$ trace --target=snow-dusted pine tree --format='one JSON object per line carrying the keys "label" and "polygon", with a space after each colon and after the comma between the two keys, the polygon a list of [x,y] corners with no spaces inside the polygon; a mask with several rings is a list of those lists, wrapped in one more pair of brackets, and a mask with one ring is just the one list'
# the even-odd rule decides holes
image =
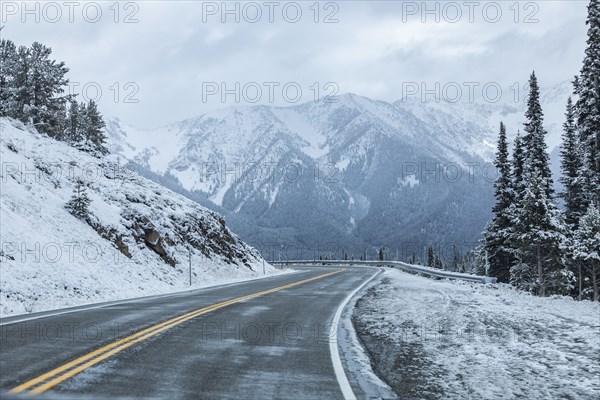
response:
{"label": "snow-dusted pine tree", "polygon": [[531,174],[532,171],[537,170],[546,185],[546,197],[551,198],[553,194],[553,184],[549,162],[549,157],[545,140],[547,133],[543,126],[544,117],[539,97],[540,93],[537,79],[534,72],[530,75],[529,86],[530,89],[525,117],[524,129],[525,133],[522,140],[524,152],[526,174]]}
{"label": "snow-dusted pine tree", "polygon": [[68,81],[65,76],[68,71],[63,62],[57,62],[50,59],[51,49],[35,41],[31,47],[29,55],[30,59],[29,64],[30,68],[27,87],[30,95],[30,101],[26,109],[25,116],[37,128],[53,137],[59,136],[62,132],[64,128],[57,119],[57,114],[63,111],[67,98],[63,94]]}
{"label": "snow-dusted pine tree", "polygon": [[19,46],[17,50],[12,72],[12,86],[9,91],[10,97],[8,104],[8,116],[22,121],[26,123],[30,122],[28,117],[27,110],[32,100],[32,93],[30,79],[31,62],[30,61],[30,50],[25,46]]}
{"label": "snow-dusted pine tree", "polygon": [[513,261],[512,253],[509,248],[508,236],[511,230],[511,221],[508,215],[508,211],[510,206],[514,200],[514,193],[512,189],[511,178],[511,170],[506,131],[505,125],[501,121],[495,163],[498,173],[498,177],[494,183],[496,203],[493,209],[494,217],[484,233],[485,243],[484,248],[487,253],[489,269],[489,275],[496,277],[501,282],[508,282],[510,278],[510,268]]}
{"label": "snow-dusted pine tree", "polygon": [[513,207],[511,216],[515,228],[511,240],[515,246],[518,262],[511,270],[511,283],[522,289],[532,291],[541,296],[552,294],[567,294],[572,290],[574,277],[572,272],[562,262],[560,245],[564,240],[564,228],[559,211],[547,193],[547,183],[538,169],[534,170],[528,174],[522,196],[520,208]]}
{"label": "snow-dusted pine tree", "polygon": [[12,41],[0,40],[0,116],[12,117],[33,126],[39,131],[59,140],[64,140],[81,149],[97,155],[102,155],[108,152],[104,130],[105,124],[95,102],[91,101],[86,104],[78,104],[73,95],[64,94],[68,80],[66,76],[68,69],[64,63],[50,59],[51,49],[37,42],[33,43],[31,47],[21,46],[17,49]]}
{"label": "snow-dusted pine tree", "polygon": [[79,139],[74,146],[84,151],[92,152],[92,146],[88,143],[86,133],[89,128],[89,120],[87,116],[87,109],[86,104],[82,102],[83,103],[78,103],[77,118],[77,136]]}
{"label": "snow-dusted pine tree", "polygon": [[522,138],[520,132],[518,132],[514,142],[513,155],[511,163],[512,168],[511,181],[511,186],[514,196],[505,212],[510,222],[509,227],[504,233],[506,239],[506,249],[512,254],[513,264],[509,272],[510,276],[509,280],[513,285],[528,291],[533,291],[533,287],[528,283],[533,282],[533,278],[529,275],[529,268],[522,259],[523,255],[519,250],[523,244],[518,238],[526,233],[527,229],[521,222],[519,215],[522,206],[521,199],[525,190],[526,183],[525,176],[525,155]]}
{"label": "snow-dusted pine tree", "polygon": [[[524,189],[524,179],[525,157],[522,138],[520,132],[518,132],[514,142],[514,145],[512,161],[512,186],[514,194],[517,195],[521,193]],[[517,198],[513,199],[513,203],[519,199]]]}
{"label": "snow-dusted pine tree", "polygon": [[75,185],[72,197],[69,201],[65,206],[65,207],[71,214],[80,219],[84,220],[88,218],[89,214],[88,206],[91,202],[87,194],[86,188],[82,181],[78,180]]}
{"label": "snow-dusted pine tree", "polygon": [[600,275],[600,210],[591,204],[586,213],[580,220],[579,227],[574,236],[574,257],[582,262],[592,281],[593,301],[600,301],[599,285]]}
{"label": "snow-dusted pine tree", "polygon": [[90,100],[87,105],[86,110],[88,122],[87,130],[85,134],[88,140],[91,144],[95,152],[102,154],[107,154],[108,150],[106,146],[106,137],[103,130],[106,126],[99,111],[98,111],[96,103],[92,100]]}
{"label": "snow-dusted pine tree", "polygon": [[595,203],[596,208],[600,208],[600,0],[591,0],[588,6],[588,17],[586,22],[588,30],[587,46],[580,75],[575,79],[575,92],[578,97],[575,107],[576,118],[583,151],[585,155],[583,174],[586,180],[586,190],[590,195],[587,201]]}
{"label": "snow-dusted pine tree", "polygon": [[79,103],[73,98],[70,102],[68,114],[67,119],[67,123],[65,129],[65,140],[71,144],[82,142],[82,138],[79,127]]}
{"label": "snow-dusted pine tree", "polygon": [[0,116],[8,116],[32,125],[39,131],[58,139],[63,138],[66,113],[65,106],[69,96],[64,94],[68,81],[65,76],[68,71],[63,62],[58,62],[50,59],[51,49],[37,42],[33,43],[31,47],[21,46],[16,50],[14,43],[8,40],[1,40],[0,45]]}
{"label": "snow-dusted pine tree", "polygon": [[49,127],[46,131],[48,135],[58,140],[64,141],[66,131],[68,114],[67,113],[67,102],[62,102],[59,104],[57,104],[57,109],[48,115],[48,119]]}
{"label": "snow-dusted pine tree", "polygon": [[576,275],[578,284],[576,294],[581,300],[584,284],[584,277],[581,260],[577,259],[573,257],[574,245],[574,233],[577,229],[579,224],[579,220],[586,210],[585,207],[587,203],[584,187],[585,179],[582,175],[583,161],[579,139],[576,129],[574,110],[574,106],[571,98],[569,98],[567,103],[566,116],[562,138],[561,154],[561,163],[562,175],[559,181],[563,184],[564,190],[560,194],[565,203],[564,217],[566,226],[565,237],[562,248],[565,261],[569,264]]}
{"label": "snow-dusted pine tree", "polygon": [[82,103],[77,104],[74,100],[75,105],[72,105],[71,115],[76,115],[76,124],[74,146],[82,150],[95,155],[103,155],[109,152],[106,146],[106,137],[104,131],[105,124],[98,110],[95,102],[91,100],[86,104]]}
{"label": "snow-dusted pine tree", "polygon": [[433,248],[431,245],[428,247],[427,254],[427,266],[433,268],[435,265],[435,260],[434,255]]}
{"label": "snow-dusted pine tree", "polygon": [[11,116],[14,112],[14,104],[12,104],[14,88],[14,72],[17,66],[17,51],[13,42],[2,38],[0,41],[0,117]]}
{"label": "snow-dusted pine tree", "polygon": [[579,219],[586,211],[586,203],[582,177],[580,176],[583,164],[581,150],[576,129],[573,103],[570,97],[567,103],[566,120],[562,137],[561,156],[561,160],[562,176],[560,180],[564,187],[564,191],[559,195],[564,199],[565,205],[565,221],[568,226],[574,230],[577,229]]}

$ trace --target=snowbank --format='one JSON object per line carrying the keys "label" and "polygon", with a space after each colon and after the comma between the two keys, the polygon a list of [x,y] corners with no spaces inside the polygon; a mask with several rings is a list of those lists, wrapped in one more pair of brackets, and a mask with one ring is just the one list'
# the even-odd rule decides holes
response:
{"label": "snowbank", "polygon": [[560,398],[579,399],[600,398],[600,304],[587,301],[579,302],[563,297],[541,298],[516,291],[505,285],[486,285],[455,281],[436,281],[390,269],[386,271],[382,283],[369,291],[359,302],[354,315],[355,324],[375,362],[391,366],[374,365],[375,370],[385,371],[384,380],[397,391],[401,398],[413,396],[424,399],[556,399]]}

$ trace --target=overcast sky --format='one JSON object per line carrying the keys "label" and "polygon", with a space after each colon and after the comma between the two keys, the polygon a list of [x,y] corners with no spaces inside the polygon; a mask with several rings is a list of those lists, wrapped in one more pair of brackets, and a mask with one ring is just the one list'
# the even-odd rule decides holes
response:
{"label": "overcast sky", "polygon": [[[52,47],[54,58],[67,62],[70,80],[81,84],[73,89],[78,94],[87,83],[87,96],[95,99],[97,87],[103,91],[99,103],[104,114],[120,117],[124,122],[140,127],[154,127],[234,104],[238,93],[240,104],[289,104],[296,101],[298,88],[302,94],[299,102],[313,100],[316,95],[350,92],[388,101],[398,100],[416,87],[435,89],[435,81],[440,83],[439,95],[456,98],[456,87],[462,87],[463,101],[468,97],[470,85],[478,96],[486,83],[501,88],[504,94],[511,93],[513,83],[525,84],[531,70],[535,69],[542,86],[551,86],[572,78],[580,69],[586,38],[586,1],[570,1],[504,2],[432,2],[423,7],[422,2],[374,1],[300,2],[230,2],[226,5],[233,13],[226,14],[222,2],[158,1],[74,3],[27,3],[27,10],[18,2],[4,1],[1,6],[3,28],[1,35],[22,46],[38,41]],[[232,92],[222,101],[221,90],[223,86]]]}

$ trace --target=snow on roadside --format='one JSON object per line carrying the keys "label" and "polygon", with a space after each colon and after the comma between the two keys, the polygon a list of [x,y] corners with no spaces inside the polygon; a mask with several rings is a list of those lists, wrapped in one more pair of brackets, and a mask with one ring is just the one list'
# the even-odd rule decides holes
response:
{"label": "snow on roadside", "polygon": [[382,399],[390,399],[395,398],[395,394],[388,385],[379,378],[372,368],[370,359],[364,350],[362,345],[352,324],[352,312],[361,293],[376,285],[376,278],[353,297],[344,309],[340,322],[340,329],[338,331],[338,345],[350,383],[357,398]]}
{"label": "snow on roadside", "polygon": [[[105,301],[180,291],[189,288],[188,258],[191,250],[193,288],[260,277],[263,273],[263,261],[259,253],[230,232],[219,215],[120,166],[117,159],[111,156],[99,159],[37,133],[28,132],[19,122],[0,118],[0,153],[2,161],[0,203],[0,317]],[[90,222],[81,221],[68,213],[64,206],[71,197],[77,180],[83,180],[90,199]],[[266,276],[280,272],[265,262]]]}
{"label": "snow on roadside", "polygon": [[[403,382],[403,387],[412,386],[413,393],[398,393],[401,398],[419,393],[419,398],[467,399],[585,399],[600,398],[600,304],[587,301],[578,302],[566,297],[540,298],[516,291],[505,285],[484,285],[473,283],[443,280],[433,280],[395,270],[387,269],[381,284],[371,289],[358,303],[354,316],[360,334],[373,338],[379,343],[388,343],[387,354],[372,354],[375,361],[394,364],[398,375],[392,378]],[[382,378],[394,387],[389,376]],[[398,353],[390,359],[389,352]]]}

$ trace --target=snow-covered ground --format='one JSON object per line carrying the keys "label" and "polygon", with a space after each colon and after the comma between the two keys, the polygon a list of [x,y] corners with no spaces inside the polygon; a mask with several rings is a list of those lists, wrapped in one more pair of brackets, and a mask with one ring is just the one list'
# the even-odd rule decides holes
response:
{"label": "snow-covered ground", "polygon": [[[0,118],[0,153],[1,159],[0,188],[0,317],[84,304],[178,291],[189,288],[189,255],[192,262],[192,287],[196,288],[263,276],[263,261],[259,253],[230,232],[219,215],[124,168],[113,155],[99,159],[37,133],[28,132],[19,122]],[[89,221],[80,220],[71,215],[64,207],[71,197],[77,179],[82,181],[91,200]],[[265,276],[280,272],[265,262]]]}
{"label": "snow-covered ground", "polygon": [[354,313],[354,322],[364,344],[371,354],[375,370],[403,398],[438,399],[600,399],[600,304],[587,301],[579,302],[563,297],[541,298],[516,291],[505,285],[485,285],[464,282],[428,279],[388,268],[385,273],[381,284],[373,287],[358,303]]}

